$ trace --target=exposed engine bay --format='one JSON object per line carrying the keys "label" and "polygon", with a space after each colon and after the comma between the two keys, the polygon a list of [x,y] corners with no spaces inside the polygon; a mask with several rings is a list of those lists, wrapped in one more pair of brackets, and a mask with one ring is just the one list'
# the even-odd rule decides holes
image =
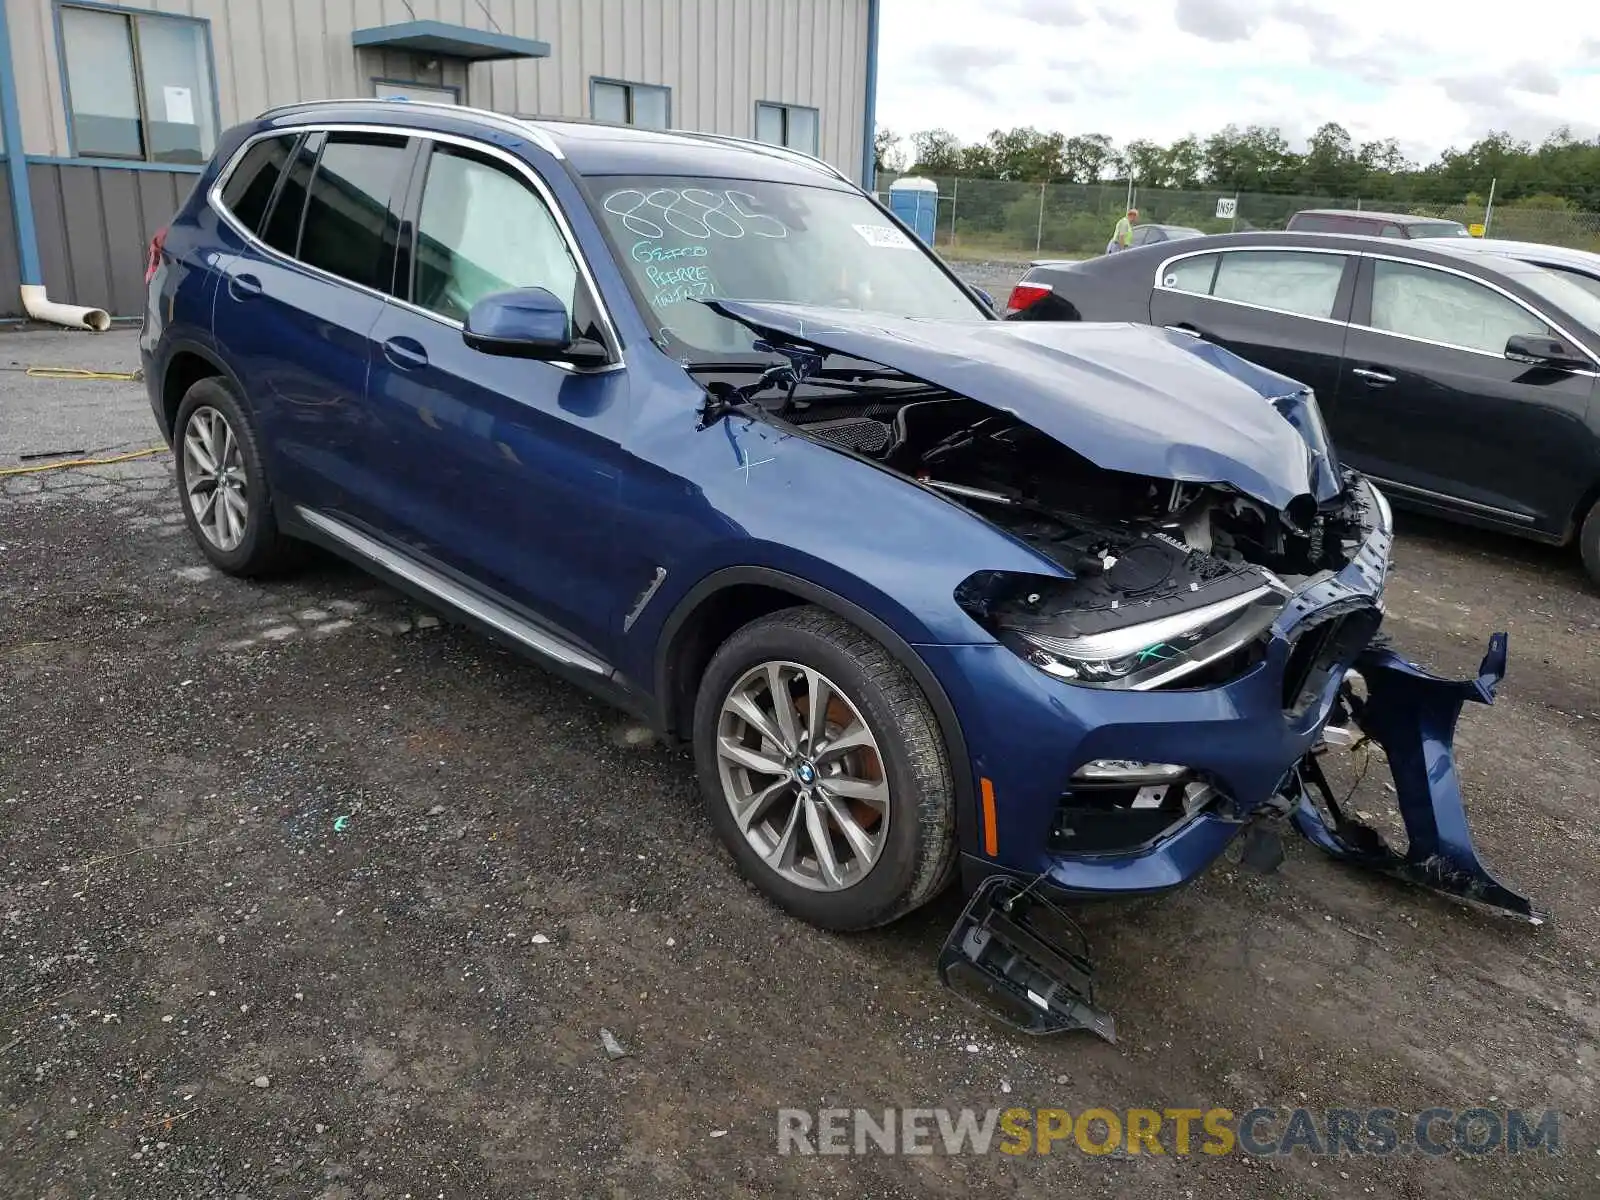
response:
{"label": "exposed engine bay", "polygon": [[1235,672],[1250,661],[1241,655],[1268,627],[1288,596],[1309,582],[1344,568],[1363,541],[1368,512],[1348,491],[1321,505],[1310,495],[1299,496],[1281,513],[1229,486],[1165,480],[1105,469],[1011,414],[880,367],[833,368],[812,364],[801,383],[787,367],[776,368],[755,385],[709,384],[714,406],[757,408],[808,436],[880,464],[962,504],[1056,563],[1072,576],[974,577],[957,597],[963,608],[1034,664],[1061,677],[1115,688],[1217,683],[1216,669]]}

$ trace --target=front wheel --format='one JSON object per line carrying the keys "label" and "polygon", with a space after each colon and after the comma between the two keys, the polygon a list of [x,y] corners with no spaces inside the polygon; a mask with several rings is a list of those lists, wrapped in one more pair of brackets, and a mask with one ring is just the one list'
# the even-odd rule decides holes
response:
{"label": "front wheel", "polygon": [[809,606],[783,610],[744,626],[716,652],[700,684],[695,711],[694,746],[699,777],[711,822],[745,876],[783,909],[825,929],[854,930],[884,925],[933,898],[949,882],[956,860],[954,785],[942,738],[928,701],[909,674],[878,641],[826,610]]}

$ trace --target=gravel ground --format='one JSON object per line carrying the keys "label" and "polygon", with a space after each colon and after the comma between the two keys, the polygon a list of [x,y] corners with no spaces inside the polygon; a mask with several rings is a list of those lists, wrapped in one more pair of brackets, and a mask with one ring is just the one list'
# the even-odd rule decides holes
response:
{"label": "gravel ground", "polygon": [[[0,1194],[19,1197],[892,1196],[1582,1197],[1600,1194],[1595,1128],[1600,890],[1594,815],[1600,748],[1600,601],[1565,554],[1403,517],[1386,626],[1413,658],[1453,674],[1472,674],[1491,630],[1510,630],[1512,667],[1497,705],[1466,712],[1459,741],[1479,848],[1490,864],[1555,910],[1552,923],[1533,930],[1339,867],[1297,842],[1270,877],[1223,866],[1161,902],[1091,908],[1084,915],[1121,1040],[1027,1039],[992,1027],[938,989],[931,965],[957,896],[871,936],[831,937],[780,916],[738,880],[699,811],[690,762],[575,690],[339,564],[266,587],[211,572],[183,529],[165,455],[104,467],[0,478]],[[795,1157],[777,1154],[774,1114],[782,1106],[1255,1107],[1552,1107],[1563,1113],[1561,1156],[1084,1156]],[[139,384],[36,380],[0,373],[0,469],[27,451],[128,449],[156,441]],[[36,332],[0,334],[0,361],[132,369],[135,339],[124,330],[99,337]],[[1388,806],[1381,766],[1360,779],[1341,764],[1359,810]],[[602,1027],[630,1052],[611,1060]]]}

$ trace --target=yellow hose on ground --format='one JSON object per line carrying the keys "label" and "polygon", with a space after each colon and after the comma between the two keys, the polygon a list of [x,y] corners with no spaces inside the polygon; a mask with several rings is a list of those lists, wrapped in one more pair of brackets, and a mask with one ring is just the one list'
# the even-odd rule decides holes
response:
{"label": "yellow hose on ground", "polygon": [[106,465],[137,459],[167,452],[167,446],[157,446],[107,457],[74,459],[47,464],[0,469],[0,477],[23,475],[64,469]]}

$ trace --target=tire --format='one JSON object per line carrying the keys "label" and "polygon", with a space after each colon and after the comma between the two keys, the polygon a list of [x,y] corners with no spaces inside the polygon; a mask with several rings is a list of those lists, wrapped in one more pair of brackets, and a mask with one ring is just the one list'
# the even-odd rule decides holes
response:
{"label": "tire", "polygon": [[1595,586],[1600,587],[1600,500],[1590,510],[1581,527],[1578,536],[1578,543],[1583,563],[1591,581]]}
{"label": "tire", "polygon": [[[220,376],[199,380],[186,391],[175,418],[172,444],[176,462],[179,499],[192,537],[210,562],[224,573],[245,578],[275,575],[293,565],[297,558],[295,544],[280,531],[273,510],[273,497],[259,450],[255,427],[231,385]],[[218,485],[216,472],[205,471],[206,455],[213,461],[221,453],[226,483]]]}
{"label": "tire", "polygon": [[[825,929],[851,932],[887,924],[932,899],[949,883],[956,867],[955,790],[947,753],[932,709],[911,676],[877,640],[825,609],[807,606],[782,610],[743,626],[717,650],[700,682],[694,714],[694,750],[701,788],[711,822],[744,876],[784,911]],[[758,708],[769,732],[794,733],[795,754],[788,754],[727,705],[741,696]],[[787,776],[752,769],[724,753],[724,738],[769,764],[787,761]],[[784,730],[771,703],[773,664],[781,687],[793,698],[793,725]],[[735,814],[735,804],[770,790],[776,794],[743,829]],[[825,695],[821,737],[807,731],[813,694]],[[784,867],[783,833],[792,826],[791,855]],[[831,853],[818,854],[813,829],[820,829]],[[846,836],[846,823],[853,824],[859,837]],[[831,877],[823,858],[834,860]]]}

